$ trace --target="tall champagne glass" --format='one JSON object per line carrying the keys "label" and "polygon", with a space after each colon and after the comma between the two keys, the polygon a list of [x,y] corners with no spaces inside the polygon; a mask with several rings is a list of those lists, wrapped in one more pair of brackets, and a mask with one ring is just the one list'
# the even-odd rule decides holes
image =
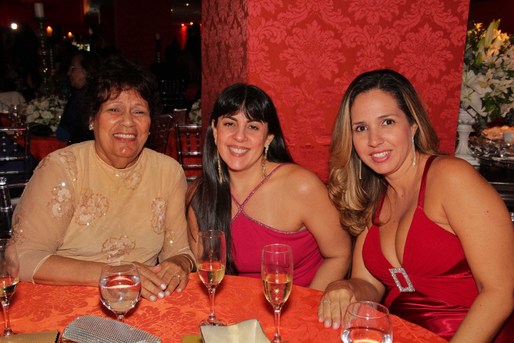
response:
{"label": "tall champagne glass", "polygon": [[10,336],[14,334],[11,328],[9,312],[10,308],[10,301],[13,294],[19,281],[18,275],[19,271],[19,263],[16,248],[12,240],[6,239],[0,239],[0,278],[2,290],[2,294],[1,301],[3,310],[5,327],[4,327],[3,336]]}
{"label": "tall champagne glass", "polygon": [[341,339],[343,343],[392,343],[393,339],[392,327],[388,309],[384,305],[369,301],[360,301],[349,304],[343,318]]}
{"label": "tall champagne glass", "polygon": [[100,277],[99,283],[100,295],[102,303],[117,316],[118,321],[123,322],[125,314],[136,305],[140,298],[141,288],[141,283],[140,276],[135,265],[131,263],[123,263],[119,264],[107,264],[103,266]]}
{"label": "tall champagne glass", "polygon": [[293,273],[293,259],[292,250],[290,246],[283,244],[272,244],[263,247],[261,265],[261,275],[263,283],[263,288],[266,299],[272,305],[274,310],[275,326],[275,331],[273,343],[278,343],[282,342],[280,332],[280,317],[282,307],[289,297],[292,289]]}
{"label": "tall champagne glass", "polygon": [[214,303],[216,288],[221,282],[225,274],[226,260],[226,245],[225,236],[222,231],[215,230],[199,231],[197,246],[197,254],[198,274],[203,284],[207,287],[210,303],[210,313],[207,319],[200,322],[200,325],[208,325],[223,326],[227,324],[223,321],[218,319],[215,314],[215,301]]}

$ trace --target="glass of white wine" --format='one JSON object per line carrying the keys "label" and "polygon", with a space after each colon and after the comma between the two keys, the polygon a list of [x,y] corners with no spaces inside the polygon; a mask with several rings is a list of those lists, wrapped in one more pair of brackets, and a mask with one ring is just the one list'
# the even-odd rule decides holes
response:
{"label": "glass of white wine", "polygon": [[261,270],[261,275],[263,283],[263,288],[265,296],[268,302],[273,306],[275,322],[275,331],[273,343],[278,343],[282,342],[280,332],[280,320],[281,310],[284,304],[288,299],[292,290],[293,274],[293,259],[292,250],[290,246],[283,244],[272,244],[263,247],[262,251]]}
{"label": "glass of white wine", "polygon": [[99,283],[100,296],[103,304],[116,315],[118,320],[123,322],[125,314],[137,304],[140,299],[141,289],[141,280],[136,266],[131,263],[122,263],[118,264],[107,264],[102,267]]}
{"label": "glass of white wine", "polygon": [[388,310],[384,305],[369,301],[360,301],[349,304],[343,318],[341,339],[343,343],[393,343],[393,337],[392,326]]}
{"label": "glass of white wine", "polygon": [[9,239],[0,239],[0,278],[2,289],[2,295],[1,300],[4,317],[4,327],[3,336],[10,336],[14,334],[11,328],[9,312],[10,310],[10,301],[14,293],[19,280],[18,274],[19,272],[19,263],[16,248],[13,241]]}
{"label": "glass of white wine", "polygon": [[197,268],[200,279],[207,288],[210,302],[210,312],[208,318],[200,322],[200,326],[205,325],[223,326],[227,324],[223,321],[218,319],[215,314],[215,304],[214,300],[217,286],[220,284],[225,274],[226,262],[226,244],[224,232],[217,230],[208,230],[206,231],[200,231],[198,235],[197,246]]}

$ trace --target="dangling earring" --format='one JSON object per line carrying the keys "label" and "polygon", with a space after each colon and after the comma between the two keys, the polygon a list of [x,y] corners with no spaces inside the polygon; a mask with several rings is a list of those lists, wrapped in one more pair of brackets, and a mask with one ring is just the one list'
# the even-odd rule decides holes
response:
{"label": "dangling earring", "polygon": [[221,159],[219,153],[219,151],[217,151],[217,165],[218,175],[218,179],[220,183],[223,183],[223,176],[221,164]]}
{"label": "dangling earring", "polygon": [[270,146],[265,146],[264,155],[263,154],[262,165],[262,172],[264,177],[267,177],[266,163],[267,159],[267,155],[269,147]]}
{"label": "dangling earring", "polygon": [[416,167],[417,161],[416,149],[415,147],[414,136],[412,136],[412,144],[414,156],[413,157],[412,163],[412,167]]}
{"label": "dangling earring", "polygon": [[91,132],[94,128],[94,125],[91,121],[89,124],[89,127],[88,127]]}
{"label": "dangling earring", "polygon": [[362,163],[361,159],[359,159],[358,170],[359,181],[360,180],[362,180]]}

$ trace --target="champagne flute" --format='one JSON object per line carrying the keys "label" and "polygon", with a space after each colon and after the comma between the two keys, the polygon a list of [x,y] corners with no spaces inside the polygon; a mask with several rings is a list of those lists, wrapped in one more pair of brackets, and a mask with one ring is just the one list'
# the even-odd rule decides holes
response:
{"label": "champagne flute", "polygon": [[384,305],[369,301],[362,301],[349,304],[343,319],[341,339],[343,343],[392,343],[393,339],[392,326],[388,310]]}
{"label": "champagne flute", "polygon": [[227,324],[223,321],[218,319],[215,314],[215,301],[214,303],[216,288],[221,282],[225,274],[226,260],[226,244],[224,232],[217,230],[208,230],[206,231],[200,231],[198,235],[197,248],[197,268],[200,279],[207,288],[209,294],[210,306],[210,313],[207,319],[200,322],[200,325],[206,325],[223,326]]}
{"label": "champagne flute", "polygon": [[19,270],[19,263],[16,248],[13,241],[8,239],[0,239],[0,276],[2,291],[1,301],[3,310],[5,327],[4,327],[3,336],[10,336],[14,334],[11,328],[9,312],[10,308],[10,300],[14,293],[19,280],[18,276]]}
{"label": "champagne flute", "polygon": [[275,332],[273,340],[273,343],[278,343],[282,342],[280,332],[280,317],[282,307],[289,297],[292,289],[293,273],[293,259],[292,250],[290,246],[283,244],[272,244],[263,247],[261,265],[261,277],[262,277],[264,293],[267,300],[273,307],[274,311]]}
{"label": "champagne flute", "polygon": [[136,266],[131,263],[123,263],[119,264],[107,264],[102,267],[99,283],[100,294],[102,303],[117,316],[118,321],[123,322],[125,314],[137,304],[140,299],[141,287],[141,280]]}

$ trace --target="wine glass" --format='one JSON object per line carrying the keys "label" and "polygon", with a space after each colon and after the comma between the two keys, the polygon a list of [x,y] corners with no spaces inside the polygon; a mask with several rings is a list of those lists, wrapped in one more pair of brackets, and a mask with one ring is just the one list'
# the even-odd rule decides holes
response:
{"label": "wine glass", "polygon": [[282,342],[280,334],[280,316],[282,307],[289,297],[292,289],[293,273],[293,259],[291,247],[284,244],[272,244],[263,247],[261,265],[261,275],[263,283],[264,294],[268,302],[273,306],[275,322],[275,331],[273,343],[278,343]]}
{"label": "wine glass", "polygon": [[137,304],[140,299],[141,287],[141,280],[136,266],[131,263],[122,263],[118,264],[107,264],[102,267],[99,283],[100,295],[102,303],[117,316],[118,321],[123,322],[125,314]]}
{"label": "wine glass", "polygon": [[225,326],[225,322],[216,318],[214,306],[214,301],[216,289],[221,282],[225,274],[226,260],[226,244],[224,232],[217,230],[208,230],[206,231],[200,231],[198,235],[197,246],[197,268],[200,279],[207,288],[209,294],[210,306],[210,313],[207,319],[200,322],[200,325],[204,325]]}
{"label": "wine glass", "polygon": [[343,343],[355,343],[359,342],[376,343],[393,343],[393,337],[392,326],[388,310],[384,305],[369,301],[360,301],[349,304],[343,319],[341,339]]}
{"label": "wine glass", "polygon": [[0,239],[0,279],[3,293],[2,294],[1,301],[3,310],[5,327],[4,327],[3,336],[10,336],[14,334],[11,328],[9,312],[10,308],[10,300],[14,293],[19,280],[18,276],[19,270],[19,263],[16,248],[13,241],[9,239]]}

